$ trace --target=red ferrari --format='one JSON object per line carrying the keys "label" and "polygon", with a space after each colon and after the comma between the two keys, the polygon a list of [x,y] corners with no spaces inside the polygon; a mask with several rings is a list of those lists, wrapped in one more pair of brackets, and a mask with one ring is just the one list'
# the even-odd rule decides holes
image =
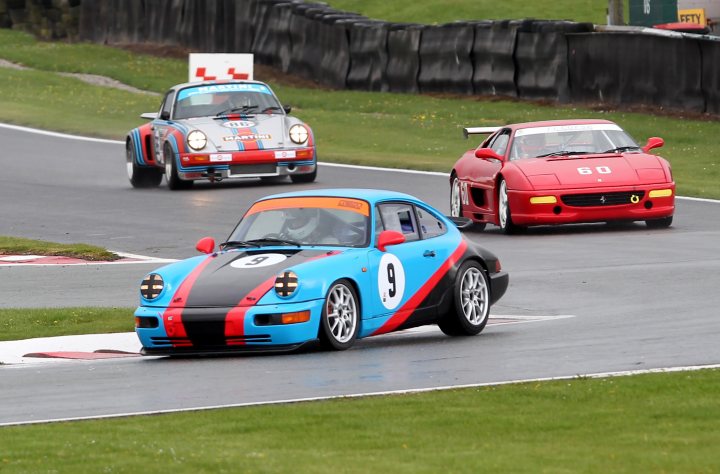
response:
{"label": "red ferrari", "polygon": [[605,120],[562,120],[514,124],[501,127],[465,128],[465,135],[491,134],[478,148],[469,150],[455,163],[450,176],[451,193],[450,204],[452,216],[471,218],[480,231],[489,223],[497,225],[506,233],[513,233],[527,226],[593,222],[644,221],[650,228],[665,228],[673,223],[675,187],[669,162],[649,151],[664,145],[662,138],[652,137],[642,148],[616,123]]}

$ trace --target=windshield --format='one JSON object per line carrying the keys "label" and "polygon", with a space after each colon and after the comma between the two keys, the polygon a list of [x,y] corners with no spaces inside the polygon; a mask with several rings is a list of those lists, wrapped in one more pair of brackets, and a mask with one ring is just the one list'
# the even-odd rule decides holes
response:
{"label": "windshield", "polygon": [[615,124],[584,124],[530,128],[516,130],[510,154],[510,160],[525,158],[548,156],[558,156],[575,154],[607,153],[639,150],[638,145],[628,134]]}
{"label": "windshield", "polygon": [[173,119],[185,119],[193,117],[220,116],[234,114],[283,113],[282,107],[268,87],[262,84],[219,84],[215,85],[200,85],[180,90],[177,96],[173,115]]}
{"label": "windshield", "polygon": [[357,247],[367,247],[369,242],[369,204],[365,201],[350,198],[334,197],[295,197],[274,199],[257,202],[249,209],[229,238],[228,245],[248,246],[253,245],[311,245]]}

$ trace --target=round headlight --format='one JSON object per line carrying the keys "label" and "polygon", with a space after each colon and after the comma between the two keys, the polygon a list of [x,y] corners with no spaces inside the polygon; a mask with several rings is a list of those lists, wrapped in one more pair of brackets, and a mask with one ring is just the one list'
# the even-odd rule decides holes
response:
{"label": "round headlight", "polygon": [[298,286],[298,277],[294,272],[290,271],[285,271],[277,276],[275,281],[274,288],[277,295],[281,297],[289,297],[297,290]]}
{"label": "round headlight", "polygon": [[155,273],[151,273],[144,278],[141,284],[140,291],[143,298],[148,300],[152,300],[158,297],[164,288],[164,282],[161,276]]}
{"label": "round headlight", "polygon": [[187,136],[187,142],[190,148],[194,150],[201,150],[206,146],[207,142],[207,137],[202,131],[198,130],[192,130]]}
{"label": "round headlight", "polygon": [[307,142],[309,134],[307,129],[303,125],[297,124],[290,127],[289,133],[291,141],[297,144],[302,144]]}

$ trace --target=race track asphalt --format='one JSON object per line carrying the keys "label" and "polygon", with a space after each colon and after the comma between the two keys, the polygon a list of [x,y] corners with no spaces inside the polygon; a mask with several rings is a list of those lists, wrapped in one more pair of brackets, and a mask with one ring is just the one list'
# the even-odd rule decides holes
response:
{"label": "race track asphalt", "polygon": [[[718,308],[720,304],[720,203],[679,199],[674,226],[668,229],[650,230],[640,223],[616,227],[603,224],[538,228],[518,236],[503,236],[495,227],[468,235],[497,253],[511,277],[509,291],[492,310],[493,316],[575,316],[540,322],[491,326],[478,337],[452,339],[433,329],[361,340],[349,352],[328,353],[312,350],[298,354],[191,359],[141,358],[0,366],[0,424],[268,402],[284,400],[474,384],[605,372],[720,363]],[[447,213],[449,189],[446,176],[321,165],[317,182],[309,185],[242,183],[199,186],[190,192],[170,192],[163,186],[150,190],[132,190],[125,175],[124,150],[121,144],[79,141],[0,128],[4,168],[0,178],[0,234],[63,242],[83,242],[152,257],[179,258],[195,255],[194,244],[203,235],[224,239],[248,205],[262,195],[304,188],[351,187],[386,188],[410,192]],[[120,266],[57,267],[0,267],[0,307],[68,306],[135,306],[137,281],[153,266],[141,264]]]}

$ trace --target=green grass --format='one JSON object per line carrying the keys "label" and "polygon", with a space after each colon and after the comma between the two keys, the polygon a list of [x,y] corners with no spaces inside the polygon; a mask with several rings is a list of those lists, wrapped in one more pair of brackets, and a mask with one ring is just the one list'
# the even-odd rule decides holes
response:
{"label": "green grass", "polygon": [[[56,309],[47,308],[43,309],[0,309],[0,341],[11,341],[25,339],[71,335],[113,333],[134,331],[134,325],[133,308],[112,308],[72,307]],[[2,464],[0,464],[0,471],[2,471]]]}
{"label": "green grass", "polygon": [[64,256],[77,258],[94,261],[112,261],[120,258],[117,254],[108,251],[102,248],[85,244],[62,244],[14,237],[0,236],[0,255],[41,255]]}
{"label": "green grass", "polygon": [[565,20],[603,24],[607,22],[606,18],[607,0],[561,0],[551,1],[503,0],[448,0],[441,2],[427,2],[412,0],[394,0],[390,2],[385,0],[329,0],[328,4],[335,9],[363,14],[371,18],[397,22],[410,22],[426,24],[438,24],[460,20],[503,19],[514,19],[527,18]]}
{"label": "green grass", "polygon": [[[658,151],[672,163],[679,194],[720,199],[720,160],[716,152],[716,138],[720,133],[720,122],[615,111],[593,110],[570,105],[544,105],[508,100],[482,100],[476,97],[434,97],[418,95],[306,89],[271,83],[284,102],[293,105],[294,113],[312,126],[317,137],[319,158],[325,161],[448,172],[458,156],[478,142],[462,140],[463,126],[478,126],[547,119],[578,118],[607,118],[616,121],[643,143],[650,136],[661,135],[666,141],[666,147]],[[68,132],[119,139],[130,129],[141,124],[140,113],[158,109],[159,98],[87,85],[77,80],[37,71],[17,71],[0,68],[0,121],[10,122]],[[123,61],[127,64],[143,64],[151,58],[97,45],[62,45],[62,61],[46,51],[52,43],[41,43],[22,33],[0,29],[0,57],[15,59],[15,47],[22,51],[23,62],[44,71],[67,70],[108,75],[118,80],[127,80],[125,68],[116,66],[117,56],[137,58]],[[155,91],[186,80],[185,61],[165,59],[162,67],[155,69],[133,69],[134,83],[138,85],[155,81]]]}
{"label": "green grass", "polygon": [[1,472],[173,472],[177,473],[264,472],[362,473],[371,472],[417,473],[456,472],[548,472],[627,473],[650,472],[718,472],[720,466],[717,447],[720,442],[718,392],[720,388],[720,370],[599,379],[577,379],[547,383],[530,383],[418,394],[252,407],[177,414],[0,428],[3,440],[0,459]]}

